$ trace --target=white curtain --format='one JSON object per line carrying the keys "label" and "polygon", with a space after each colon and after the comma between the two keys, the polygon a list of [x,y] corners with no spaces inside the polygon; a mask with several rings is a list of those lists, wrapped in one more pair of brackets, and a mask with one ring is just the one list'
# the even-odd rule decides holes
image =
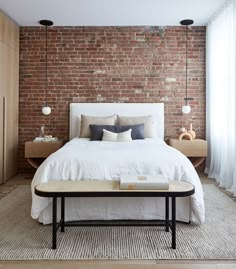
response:
{"label": "white curtain", "polygon": [[210,21],[207,26],[206,56],[207,60],[206,65],[206,92],[207,138],[209,145],[209,150],[206,165],[206,171],[209,177],[215,178],[219,185],[230,191],[236,195],[236,107],[236,55],[235,51],[236,47],[236,17],[235,13],[236,7],[236,0],[231,0],[226,2],[222,8]]}

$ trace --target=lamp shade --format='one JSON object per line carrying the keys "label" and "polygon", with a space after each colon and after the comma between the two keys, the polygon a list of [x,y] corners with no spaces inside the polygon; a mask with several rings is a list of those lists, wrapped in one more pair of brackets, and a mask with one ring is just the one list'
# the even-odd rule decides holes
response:
{"label": "lamp shade", "polygon": [[49,106],[46,106],[42,107],[42,113],[45,115],[49,115],[51,112],[51,108]]}
{"label": "lamp shade", "polygon": [[191,107],[189,105],[186,105],[182,106],[182,113],[187,114],[189,114],[191,111]]}

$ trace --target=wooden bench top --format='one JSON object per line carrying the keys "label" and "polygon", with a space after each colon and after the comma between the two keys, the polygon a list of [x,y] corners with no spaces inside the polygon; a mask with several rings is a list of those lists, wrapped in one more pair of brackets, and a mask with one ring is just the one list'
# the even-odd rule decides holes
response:
{"label": "wooden bench top", "polygon": [[[35,188],[35,193],[40,196],[48,197],[57,196],[93,196],[106,196],[110,193],[110,196],[135,196],[139,194],[138,196],[149,196],[152,194],[155,196],[165,196],[165,194],[170,195],[171,193],[175,196],[188,196],[194,193],[194,186],[188,182],[178,181],[169,181],[169,190],[160,190],[156,189],[148,190],[126,190],[120,189],[120,182],[112,180],[80,180],[78,181],[51,181],[37,185]],[[75,195],[79,193],[81,195]]]}

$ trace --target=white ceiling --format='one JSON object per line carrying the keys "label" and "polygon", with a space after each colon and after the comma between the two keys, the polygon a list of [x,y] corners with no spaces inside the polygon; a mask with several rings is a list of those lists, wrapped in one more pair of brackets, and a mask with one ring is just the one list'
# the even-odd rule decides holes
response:
{"label": "white ceiling", "polygon": [[21,26],[39,26],[38,21],[42,19],[48,19],[53,21],[55,26],[124,26],[147,25],[179,25],[179,21],[183,19],[193,19],[195,26],[201,26],[206,25],[211,16],[224,4],[225,0],[0,0],[0,8],[18,24]]}

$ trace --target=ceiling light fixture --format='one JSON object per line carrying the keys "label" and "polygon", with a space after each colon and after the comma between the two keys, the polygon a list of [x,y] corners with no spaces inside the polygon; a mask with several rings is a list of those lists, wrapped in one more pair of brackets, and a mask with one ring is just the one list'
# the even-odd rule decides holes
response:
{"label": "ceiling light fixture", "polygon": [[186,26],[186,97],[184,98],[185,102],[185,104],[186,105],[182,106],[182,113],[187,114],[191,112],[191,108],[188,104],[189,99],[190,100],[193,100],[193,98],[189,98],[188,95],[188,63],[188,26],[193,24],[194,22],[194,21],[190,19],[188,19],[180,21],[180,24]]}
{"label": "ceiling light fixture", "polygon": [[45,45],[46,43],[45,50],[45,82],[46,100],[44,106],[42,108],[42,113],[45,115],[49,115],[51,112],[51,108],[52,107],[48,106],[48,73],[48,65],[47,52],[48,42],[47,38],[48,26],[52,26],[53,24],[53,22],[49,20],[40,20],[39,23],[44,26],[46,27],[45,35],[46,33],[45,40]]}

